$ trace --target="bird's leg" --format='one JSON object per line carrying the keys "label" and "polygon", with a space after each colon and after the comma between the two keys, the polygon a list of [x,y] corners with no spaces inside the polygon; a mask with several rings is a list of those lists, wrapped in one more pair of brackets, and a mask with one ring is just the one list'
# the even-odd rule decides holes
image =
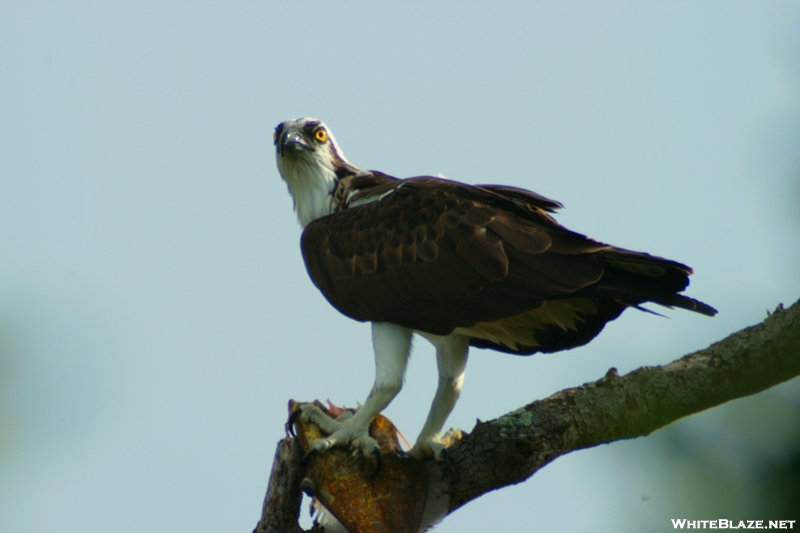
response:
{"label": "bird's leg", "polygon": [[425,337],[436,346],[437,363],[439,374],[438,386],[425,424],[410,453],[415,457],[420,458],[433,456],[437,461],[444,461],[446,452],[446,448],[439,438],[439,433],[459,397],[465,374],[469,344],[469,337],[453,334],[444,337],[425,334]]}
{"label": "bird's leg", "polygon": [[334,446],[350,446],[361,449],[364,455],[374,455],[379,448],[377,442],[369,436],[368,429],[372,419],[384,409],[398,393],[402,387],[407,362],[411,346],[411,329],[384,322],[373,322],[372,332],[376,366],[376,377],[372,390],[363,405],[350,417],[343,421],[331,419],[318,408],[310,404],[304,404],[302,417],[319,426],[322,431],[329,434],[326,438],[316,439],[312,445],[313,450],[320,452]]}

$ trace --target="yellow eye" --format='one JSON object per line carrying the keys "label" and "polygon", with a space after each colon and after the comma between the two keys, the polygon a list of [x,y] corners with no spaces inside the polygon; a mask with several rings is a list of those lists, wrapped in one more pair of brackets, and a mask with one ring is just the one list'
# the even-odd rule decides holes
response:
{"label": "yellow eye", "polygon": [[327,132],[324,128],[320,128],[315,131],[314,135],[317,141],[322,142],[326,142],[328,138]]}

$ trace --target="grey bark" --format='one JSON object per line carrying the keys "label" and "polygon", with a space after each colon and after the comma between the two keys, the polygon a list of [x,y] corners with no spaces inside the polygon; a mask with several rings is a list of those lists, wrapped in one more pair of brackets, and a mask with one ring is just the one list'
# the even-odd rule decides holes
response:
{"label": "grey bark", "polygon": [[299,533],[303,531],[299,526],[298,521],[302,499],[301,484],[303,470],[302,465],[302,458],[304,453],[296,439],[286,438],[280,441],[276,450],[266,496],[262,510],[262,516],[253,533]]}
{"label": "grey bark", "polygon": [[[450,465],[446,477],[450,490],[450,512],[490,491],[526,480],[538,470],[561,455],[605,443],[647,435],[681,418],[732,400],[759,392],[800,375],[800,300],[788,309],[779,306],[764,322],[735,333],[705,349],[685,356],[665,366],[643,367],[620,378],[613,367],[601,380],[557,393],[548,398],[534,402],[492,421],[478,422],[474,429],[449,449]],[[296,532],[300,498],[299,485],[302,473],[298,457],[280,451],[297,447],[290,438],[280,441],[258,532]],[[429,463],[432,474],[441,476],[441,465]]]}

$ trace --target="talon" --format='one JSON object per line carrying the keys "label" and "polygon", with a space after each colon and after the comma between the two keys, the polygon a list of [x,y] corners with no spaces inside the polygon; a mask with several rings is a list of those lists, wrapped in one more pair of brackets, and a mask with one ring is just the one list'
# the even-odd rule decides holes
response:
{"label": "talon", "polygon": [[297,420],[302,414],[302,409],[298,408],[291,413],[288,420],[286,424],[286,430],[292,437],[296,437],[296,434],[294,430],[294,424]]}
{"label": "talon", "polygon": [[314,483],[308,478],[304,478],[301,482],[300,486],[300,490],[308,496],[313,497],[316,490]]}
{"label": "talon", "polygon": [[372,452],[376,459],[377,465],[375,470],[370,477],[375,477],[381,472],[383,464],[382,461],[382,455],[379,448],[375,448]]}
{"label": "talon", "polygon": [[317,453],[317,449],[315,447],[311,447],[311,449],[305,454],[301,460],[301,464],[305,467],[313,456]]}

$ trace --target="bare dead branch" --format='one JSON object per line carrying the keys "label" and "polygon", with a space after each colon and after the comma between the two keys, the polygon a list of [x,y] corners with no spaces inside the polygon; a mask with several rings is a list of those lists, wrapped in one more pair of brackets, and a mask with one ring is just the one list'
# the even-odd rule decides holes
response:
{"label": "bare dead branch", "polygon": [[[479,422],[473,430],[450,448],[450,466],[446,476],[450,491],[450,512],[487,492],[526,480],[542,467],[561,455],[600,444],[647,435],[681,418],[732,400],[759,392],[800,375],[800,300],[785,311],[781,306],[762,323],[735,333],[705,349],[685,356],[665,366],[643,367],[619,378],[614,368],[598,381],[562,391],[548,398],[537,401],[490,422]],[[302,473],[299,448],[291,439],[284,439],[279,444],[258,533],[302,531],[297,524]],[[441,465],[430,462],[427,466],[433,475],[441,476]]]}
{"label": "bare dead branch", "polygon": [[302,478],[303,468],[301,464],[303,453],[298,442],[291,438],[285,438],[280,441],[276,450],[266,496],[262,510],[262,518],[252,533],[298,533],[302,531],[298,524],[302,495],[300,485]]}
{"label": "bare dead branch", "polygon": [[762,323],[733,334],[705,349],[685,356],[665,366],[644,367],[618,378],[615,368],[597,382],[565,390],[486,423],[478,423],[472,432],[450,449],[453,465],[449,479],[451,512],[486,492],[523,481],[554,459],[569,452],[618,440],[644,436],[679,419],[737,398],[753,394],[788,380],[800,374],[800,301],[785,311],[781,306]]}

